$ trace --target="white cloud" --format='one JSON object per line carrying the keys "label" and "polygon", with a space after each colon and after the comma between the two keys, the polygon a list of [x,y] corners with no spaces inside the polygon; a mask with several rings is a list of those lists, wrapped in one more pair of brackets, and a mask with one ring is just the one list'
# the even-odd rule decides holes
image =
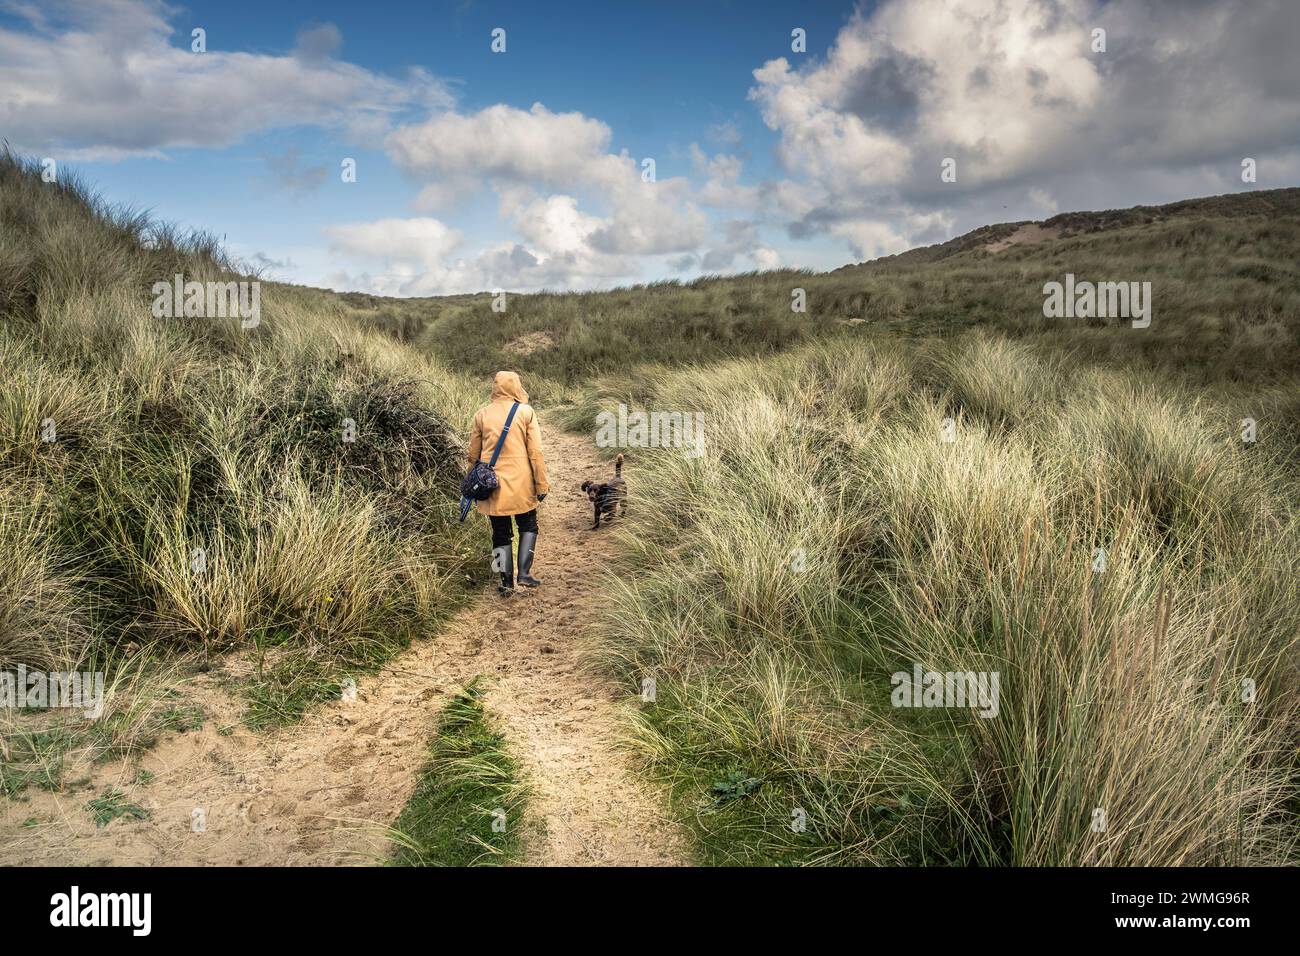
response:
{"label": "white cloud", "polygon": [[[840,190],[899,185],[929,193],[940,188],[938,170],[944,156],[957,158],[960,182],[983,185],[1041,171],[1093,167],[1107,160],[1134,166],[1154,162],[1199,162],[1211,156],[1233,156],[1246,146],[1294,143],[1300,108],[1294,91],[1300,79],[1295,57],[1282,57],[1266,67],[1252,51],[1276,34],[1298,37],[1300,10],[1277,1],[1185,4],[1121,0],[1104,5],[1083,0],[889,0],[867,17],[858,16],[842,29],[826,59],[795,71],[783,57],[756,69],[752,95],[769,127],[780,135],[779,154],[788,169]],[[1091,52],[1091,29],[1107,27],[1108,52]]]}
{"label": "white cloud", "polygon": [[592,247],[602,252],[641,255],[655,255],[694,250],[705,239],[709,222],[692,199],[689,181],[681,177],[648,182],[642,181],[631,160],[619,158],[626,166],[625,175],[610,181],[605,196],[610,212],[605,224],[591,236]]}
{"label": "white cloud", "polygon": [[691,144],[690,151],[693,167],[697,175],[704,177],[705,181],[698,191],[699,201],[705,205],[718,208],[755,210],[761,201],[760,187],[740,183],[743,172],[743,161],[733,154],[720,154],[710,157],[696,144]]}
{"label": "white cloud", "polygon": [[518,210],[514,218],[515,228],[524,239],[548,254],[579,254],[586,248],[590,237],[603,224],[599,218],[581,213],[574,198],[566,195],[555,195],[545,198],[539,198]]}
{"label": "white cloud", "polygon": [[844,239],[853,255],[863,260],[901,253],[917,245],[938,241],[951,235],[953,221],[942,213],[921,213],[898,209],[889,220],[862,217],[842,218],[831,222],[827,229],[831,235]]}
{"label": "white cloud", "polygon": [[[1235,174],[1241,156],[1269,153],[1279,170],[1292,167],[1300,135],[1300,60],[1293,51],[1300,38],[1300,7],[1280,0],[1171,1],[1167,0],[886,0],[868,14],[860,12],[842,29],[826,57],[796,68],[783,57],[756,68],[750,96],[778,138],[777,153],[791,180],[768,191],[791,216],[791,236],[804,237],[821,231],[844,238],[856,255],[894,251],[937,229],[925,214],[936,211],[966,228],[998,219],[998,205],[1049,214],[1066,201],[1074,208],[1104,208],[1130,199],[1135,181],[1145,184],[1147,203],[1241,187]],[[940,182],[940,163],[948,156],[957,160],[957,184]],[[1107,52],[1092,52],[1092,28],[1107,30]],[[1203,182],[1196,192],[1179,192],[1193,178]]]}
{"label": "white cloud", "polygon": [[433,218],[394,218],[329,226],[324,231],[335,253],[346,258],[351,269],[363,269],[357,273],[336,269],[327,275],[326,283],[336,288],[358,288],[383,294],[418,295],[469,293],[501,288],[519,292],[607,284],[638,272],[635,260],[594,251],[586,241],[600,221],[579,212],[571,196],[540,197],[517,211],[512,224],[523,239],[498,241],[476,251],[465,250],[462,233]]}
{"label": "white cloud", "polygon": [[170,44],[172,9],[152,0],[113,0],[99,4],[59,4],[13,8],[32,28],[22,31],[0,28],[0,107],[6,137],[19,150],[72,158],[154,155],[174,147],[217,147],[229,145],[256,131],[295,125],[335,127],[352,136],[372,135],[386,127],[394,114],[411,107],[442,107],[452,101],[445,85],[423,70],[412,70],[398,80],[331,58],[340,41],[338,29],[328,24],[300,33],[296,50],[284,55],[222,51],[220,35],[208,35],[208,53],[190,52],[188,25],[182,32],[183,46]]}
{"label": "white cloud", "polygon": [[603,214],[598,224],[588,216],[586,238],[594,253],[652,255],[692,249],[704,238],[707,222],[692,200],[689,182],[679,177],[645,183],[639,162],[625,153],[610,153],[611,130],[604,123],[575,112],[554,113],[538,102],[528,110],[497,104],[474,113],[440,112],[421,123],[396,129],[384,141],[390,157],[407,172],[432,180],[420,194],[420,208],[431,212],[446,207],[449,201],[482,184],[497,190],[505,219],[512,220],[517,209],[531,203],[541,191],[557,190],[590,198]]}
{"label": "white cloud", "polygon": [[352,255],[388,260],[407,260],[421,263],[430,267],[436,267],[461,244],[462,236],[458,231],[433,218],[389,218],[374,221],[327,226],[324,231],[335,249]]}
{"label": "white cloud", "polygon": [[1058,204],[1052,196],[1047,190],[1039,188],[1034,188],[1029,190],[1027,195],[1030,202],[1036,207],[1049,217],[1057,212],[1059,208]]}
{"label": "white cloud", "polygon": [[506,250],[499,247],[480,253],[455,275],[460,282],[492,279],[504,287],[570,287],[578,283],[636,276],[638,258],[693,252],[707,237],[710,223],[699,207],[689,181],[681,176],[645,182],[640,162],[625,152],[610,152],[611,130],[603,123],[577,112],[555,113],[538,103],[526,110],[499,104],[471,113],[440,110],[423,122],[393,130],[384,141],[389,155],[403,170],[426,181],[416,201],[417,210],[428,212],[444,211],[482,187],[496,192],[502,222],[511,226],[519,239]]}
{"label": "white cloud", "polygon": [[731,120],[713,124],[708,128],[707,133],[709,139],[728,148],[736,148],[742,143],[743,137],[736,122]]}
{"label": "white cloud", "polygon": [[394,130],[384,142],[391,158],[409,172],[434,178],[457,180],[476,179],[521,183],[539,182],[552,187],[565,188],[610,176],[605,168],[611,131],[605,124],[576,113],[553,113],[538,102],[529,111],[498,104],[468,115],[450,111],[437,113],[424,122]]}

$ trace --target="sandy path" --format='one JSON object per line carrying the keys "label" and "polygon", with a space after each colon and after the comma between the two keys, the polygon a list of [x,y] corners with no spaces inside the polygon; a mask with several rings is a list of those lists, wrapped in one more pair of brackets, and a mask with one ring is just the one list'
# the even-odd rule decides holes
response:
{"label": "sandy path", "polygon": [[[203,707],[209,717],[200,731],[168,735],[139,762],[154,777],[139,784],[134,768],[123,762],[104,763],[54,795],[29,787],[25,800],[0,800],[0,864],[239,865],[329,865],[370,863],[389,853],[383,832],[409,798],[439,712],[449,696],[478,674],[486,677],[486,702],[533,789],[527,826],[526,862],[541,865],[661,865],[687,862],[685,836],[665,818],[658,796],[634,773],[617,745],[621,690],[581,669],[578,637],[591,620],[596,587],[590,573],[612,549],[608,531],[590,532],[586,499],[576,486],[584,476],[604,474],[587,442],[551,429],[545,437],[553,490],[542,510],[535,573],[545,585],[504,600],[491,593],[452,620],[443,632],[412,647],[377,675],[359,683],[355,702],[322,705],[296,727],[260,735],[238,723],[243,707],[220,670],[201,675],[181,689],[183,697]],[[114,785],[151,813],[147,822],[118,821],[98,830],[85,809],[86,801]],[[203,813],[202,833],[191,826],[196,809]]]}

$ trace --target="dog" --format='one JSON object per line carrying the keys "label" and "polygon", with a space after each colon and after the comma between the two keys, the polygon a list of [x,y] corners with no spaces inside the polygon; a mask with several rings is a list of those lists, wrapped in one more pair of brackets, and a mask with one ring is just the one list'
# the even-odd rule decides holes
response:
{"label": "dog", "polygon": [[625,514],[627,493],[626,484],[621,475],[624,457],[621,453],[615,458],[615,474],[613,479],[606,483],[598,483],[588,480],[581,483],[581,489],[587,496],[593,506],[594,522],[591,530],[597,530],[600,526],[602,516],[609,518]]}

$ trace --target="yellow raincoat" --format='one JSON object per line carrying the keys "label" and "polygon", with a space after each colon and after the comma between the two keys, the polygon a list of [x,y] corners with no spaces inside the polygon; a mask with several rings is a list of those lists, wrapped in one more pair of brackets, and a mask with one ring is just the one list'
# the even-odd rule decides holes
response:
{"label": "yellow raincoat", "polygon": [[537,507],[537,495],[548,493],[549,488],[537,416],[516,372],[501,371],[496,374],[489,404],[479,409],[474,418],[469,449],[469,465],[479,460],[489,462],[513,401],[520,403],[494,469],[499,481],[498,489],[488,499],[475,503],[482,514],[501,516],[525,513]]}

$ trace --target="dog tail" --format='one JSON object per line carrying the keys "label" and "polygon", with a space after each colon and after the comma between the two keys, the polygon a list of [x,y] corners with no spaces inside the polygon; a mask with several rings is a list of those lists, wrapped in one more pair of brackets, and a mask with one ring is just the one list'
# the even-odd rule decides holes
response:
{"label": "dog tail", "polygon": [[615,462],[615,478],[621,477],[621,472],[624,461],[624,455],[621,453],[617,455]]}

